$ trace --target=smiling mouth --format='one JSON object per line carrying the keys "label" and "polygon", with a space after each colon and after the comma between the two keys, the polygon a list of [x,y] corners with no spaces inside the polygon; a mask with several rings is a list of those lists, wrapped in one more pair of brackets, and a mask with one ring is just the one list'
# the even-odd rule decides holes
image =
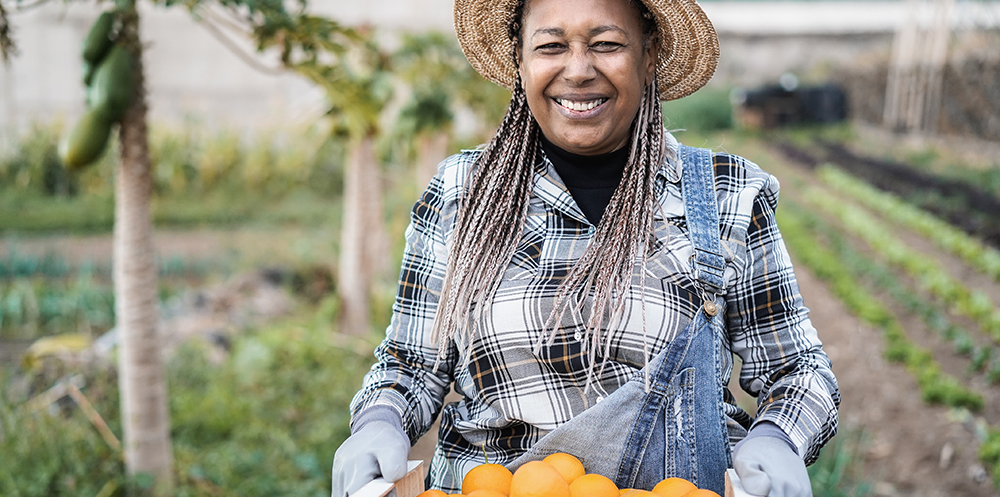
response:
{"label": "smiling mouth", "polygon": [[559,105],[565,108],[576,111],[587,111],[596,108],[608,100],[607,98],[601,98],[585,101],[574,101],[565,99],[555,98],[554,101]]}

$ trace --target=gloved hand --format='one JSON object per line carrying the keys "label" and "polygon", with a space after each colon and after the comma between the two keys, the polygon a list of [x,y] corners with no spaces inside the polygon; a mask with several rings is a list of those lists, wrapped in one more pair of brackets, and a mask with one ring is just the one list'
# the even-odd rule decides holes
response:
{"label": "gloved hand", "polygon": [[[737,444],[733,454],[733,465],[744,489],[750,494],[771,497],[812,497],[811,485],[804,462],[792,448],[788,440],[778,437],[762,435],[748,437]],[[772,425],[777,430],[777,425]]]}
{"label": "gloved hand", "polygon": [[409,439],[403,431],[400,424],[379,419],[368,422],[346,440],[335,453],[332,472],[332,488],[331,497],[344,497],[356,491],[379,476],[390,482],[394,482],[405,476],[410,445]]}

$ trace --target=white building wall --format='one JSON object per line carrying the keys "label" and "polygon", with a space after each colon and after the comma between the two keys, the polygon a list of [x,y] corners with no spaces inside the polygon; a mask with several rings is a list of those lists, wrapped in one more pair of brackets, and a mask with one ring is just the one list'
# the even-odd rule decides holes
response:
{"label": "white building wall", "polygon": [[[142,38],[147,41],[146,64],[151,119],[157,122],[184,123],[186,118],[213,125],[256,129],[308,122],[324,111],[322,92],[300,78],[290,74],[276,75],[259,72],[235,55],[193,19],[183,7],[161,8],[146,4],[142,8]],[[852,60],[868,49],[887,50],[893,30],[905,17],[904,2],[875,0],[852,2],[709,2],[702,5],[720,33],[723,51],[716,82],[749,84],[772,79],[785,70],[808,66],[811,62]],[[84,110],[84,92],[81,82],[80,44],[100,10],[91,2],[48,2],[42,6],[10,14],[20,52],[7,66],[0,65],[0,128],[8,138],[34,121],[73,120]],[[435,29],[452,33],[452,0],[323,0],[312,2],[314,10],[350,25],[369,24],[378,27],[391,44],[393,32]],[[961,8],[984,4],[960,1],[958,22],[979,16]],[[1000,2],[991,2],[994,19],[1000,19]],[[276,66],[273,60],[257,55],[262,65]],[[245,52],[254,53],[247,40],[241,40]]]}

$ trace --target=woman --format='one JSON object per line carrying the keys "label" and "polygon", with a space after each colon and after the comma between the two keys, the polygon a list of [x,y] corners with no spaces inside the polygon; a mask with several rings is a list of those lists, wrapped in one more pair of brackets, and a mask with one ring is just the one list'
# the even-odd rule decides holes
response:
{"label": "woman", "polygon": [[[721,493],[725,468],[734,466],[748,491],[771,496],[811,495],[805,467],[836,430],[839,395],[829,362],[809,320],[774,219],[778,181],[742,158],[680,146],[664,129],[659,100],[683,97],[707,83],[717,63],[718,41],[710,23],[694,0],[457,0],[455,8],[457,33],[464,52],[478,72],[513,91],[508,115],[484,150],[463,152],[446,160],[413,211],[393,319],[362,388],[352,403],[352,436],[338,449],[333,468],[333,497],[343,497],[380,474],[392,481],[403,476],[409,447],[441,413],[439,440],[428,478],[429,486],[457,493],[465,472],[488,458],[512,468],[555,451],[569,452],[622,487],[646,487],[667,476],[681,476]],[[740,386],[759,399],[756,420],[735,405],[727,388],[734,353],[741,357]],[[452,383],[463,400],[442,407],[444,397]]]}

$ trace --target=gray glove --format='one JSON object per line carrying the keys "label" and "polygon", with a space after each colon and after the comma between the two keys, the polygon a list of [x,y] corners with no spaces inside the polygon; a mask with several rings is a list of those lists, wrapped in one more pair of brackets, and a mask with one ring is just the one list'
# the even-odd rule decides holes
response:
{"label": "gray glove", "polygon": [[[771,497],[812,497],[811,483],[804,462],[794,450],[789,438],[773,423],[763,423],[753,428],[750,435],[736,445],[733,455],[733,465],[744,489],[750,494]],[[773,430],[778,430],[778,436],[772,436]]]}
{"label": "gray glove", "polygon": [[376,419],[363,424],[339,447],[335,454],[332,471],[332,488],[331,497],[344,497],[356,491],[379,476],[390,482],[394,482],[405,476],[410,445],[409,439],[402,429],[397,415],[393,420]]}

